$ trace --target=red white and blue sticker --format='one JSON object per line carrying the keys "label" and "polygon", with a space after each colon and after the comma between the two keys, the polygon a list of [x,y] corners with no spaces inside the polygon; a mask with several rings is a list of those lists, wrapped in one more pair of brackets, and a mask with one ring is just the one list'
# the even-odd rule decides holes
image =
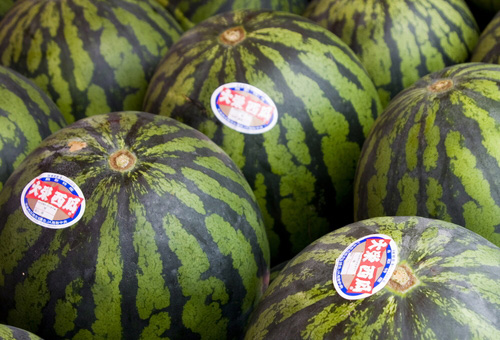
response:
{"label": "red white and blue sticker", "polygon": [[370,296],[381,290],[389,281],[396,267],[398,259],[398,250],[395,241],[389,236],[381,234],[372,234],[359,239],[348,246],[337,259],[333,273],[333,283],[338,293],[344,298],[350,300],[362,299]]}
{"label": "red white and blue sticker", "polygon": [[26,216],[33,222],[46,228],[59,229],[68,227],[76,223],[83,215],[85,208],[85,201],[84,196],[80,188],[70,179],[63,175],[52,173],[44,173],[29,182],[23,190],[21,197],[21,205]]}
{"label": "red white and blue sticker", "polygon": [[259,134],[270,130],[276,125],[278,117],[277,109],[272,99],[265,93],[254,86],[244,83],[235,82],[222,85],[215,90],[211,97],[211,107],[216,117],[225,125],[239,132],[250,134]]}

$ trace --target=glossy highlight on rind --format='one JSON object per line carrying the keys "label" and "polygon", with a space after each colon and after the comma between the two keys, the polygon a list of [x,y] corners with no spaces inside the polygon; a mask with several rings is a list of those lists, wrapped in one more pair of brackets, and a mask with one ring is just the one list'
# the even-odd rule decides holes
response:
{"label": "glossy highlight on rind", "polygon": [[[373,122],[381,111],[381,104],[374,85],[352,51],[335,35],[305,18],[289,13],[268,11],[244,10],[224,13],[206,20],[185,33],[172,47],[159,65],[148,88],[143,110],[175,118],[201,131],[222,147],[240,168],[253,189],[263,214],[272,251],[272,262],[277,264],[290,258],[315,239],[329,231],[352,221],[352,181],[361,146]],[[220,122],[212,111],[210,100],[213,93],[219,86],[233,82],[248,84],[264,92],[276,105],[278,118],[275,126],[267,132],[252,135],[238,132]],[[220,40],[225,31],[235,30],[245,38],[232,45]]]}
{"label": "glossy highlight on rind", "polygon": [[[363,147],[356,175],[354,193],[355,220],[362,220],[370,217],[400,215],[416,215],[449,221],[472,230],[500,247],[500,194],[497,189],[500,172],[500,155],[498,147],[500,136],[500,64],[466,63],[452,66],[424,77],[394,98],[375,123]],[[429,91],[429,85],[449,79],[453,81],[453,86],[441,92]]]}
{"label": "glossy highlight on rind", "polygon": [[[31,331],[47,339],[70,338],[152,339],[162,337],[198,337],[210,339],[232,338],[240,334],[250,313],[267,286],[269,277],[269,247],[261,215],[251,189],[238,168],[221,149],[201,133],[173,119],[142,112],[117,112],[82,119],[47,138],[18,168],[8,180],[0,196],[0,321]],[[82,191],[86,200],[86,208],[80,221],[68,228],[56,230],[44,228],[30,221],[23,213],[19,199],[21,192],[29,181],[45,171],[63,175],[74,181]],[[113,168],[109,160],[118,150],[127,150],[120,155],[134,154],[136,161],[127,171]],[[72,142],[80,142],[81,149],[75,150]]]}
{"label": "glossy highlight on rind", "polygon": [[17,1],[0,23],[0,64],[12,68],[32,80],[50,96],[60,109],[69,123],[88,116],[123,110],[140,110],[147,86],[156,66],[168,49],[179,37],[183,31],[173,17],[155,0],[34,0],[32,1]]}
{"label": "glossy highlight on rind", "polygon": [[304,15],[339,36],[355,52],[370,75],[381,97],[382,104],[385,108],[391,99],[401,91],[425,75],[448,66],[468,61],[477,42],[480,32],[474,17],[464,0],[314,0],[308,6]]}
{"label": "glossy highlight on rind", "polygon": [[[497,339],[500,335],[500,317],[497,312],[500,307],[500,292],[497,287],[500,276],[500,248],[475,233],[460,226],[442,221],[416,217],[380,217],[357,222],[336,230],[320,238],[289,261],[272,282],[251,317],[245,336],[246,340],[275,339],[476,339]],[[417,280],[410,289],[400,292],[386,286],[376,294],[360,300],[345,300],[337,293],[331,280],[336,259],[354,241],[371,234],[382,234],[390,236],[397,244],[399,252],[399,265],[411,269]]]}

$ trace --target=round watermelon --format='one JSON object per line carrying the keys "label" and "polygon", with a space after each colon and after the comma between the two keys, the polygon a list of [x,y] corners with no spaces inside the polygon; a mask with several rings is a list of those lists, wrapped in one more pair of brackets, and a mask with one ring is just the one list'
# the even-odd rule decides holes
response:
{"label": "round watermelon", "polygon": [[[498,285],[500,278],[500,248],[473,232],[460,226],[442,221],[417,217],[380,217],[353,223],[323,236],[294,257],[272,282],[251,317],[245,339],[251,340],[268,339],[500,339],[500,292]],[[357,241],[372,235],[390,236],[397,246],[397,264],[392,275],[386,284],[373,294],[365,293],[360,299],[345,299],[333,284],[333,271],[338,260],[348,264],[348,259],[341,256],[345,250]],[[342,282],[356,281],[356,289],[361,278],[360,271],[350,277],[347,270]],[[361,267],[367,253],[368,243],[359,243],[363,251]]]}
{"label": "round watermelon", "polygon": [[8,325],[0,324],[0,340],[42,340],[41,338],[34,334],[30,332],[14,327]]}
{"label": "round watermelon", "polygon": [[500,182],[500,155],[498,145],[500,138],[500,64],[466,63],[449,67],[424,77],[395,97],[377,120],[365,142],[357,169],[354,192],[355,220],[362,220],[370,217],[399,215],[404,216],[415,215],[449,221],[467,227],[500,247],[500,193],[498,189]]}
{"label": "round watermelon", "polygon": [[379,93],[383,107],[398,93],[425,75],[451,65],[468,61],[471,53],[477,42],[479,34],[479,29],[475,20],[464,0],[382,0],[378,1],[358,0],[315,0],[310,3],[304,15],[335,33],[355,52],[370,75]]}
{"label": "round watermelon", "polygon": [[334,34],[305,18],[291,13],[272,11],[242,10],[224,13],[210,18],[185,33],[171,48],[156,70],[147,91],[143,110],[177,119],[201,131],[224,149],[240,168],[254,191],[264,216],[272,251],[272,260],[274,264],[287,260],[312,241],[336,227],[352,222],[352,182],[361,147],[368,131],[381,110],[381,104],[373,83],[353,52]]}
{"label": "round watermelon", "polygon": [[171,45],[182,34],[182,29],[172,16],[155,0],[29,0],[17,2],[0,23],[0,63],[17,71],[32,80],[44,90],[58,106],[69,123],[88,116],[123,110],[140,110],[147,86],[157,64]]}
{"label": "round watermelon", "polygon": [[499,37],[500,33],[500,12],[498,12],[492,19],[481,34],[478,42],[472,54],[471,59],[472,62],[482,62],[489,63],[500,64],[500,41]]}
{"label": "round watermelon", "polygon": [[42,140],[54,132],[65,126],[66,122],[61,112],[48,96],[37,86],[33,82],[16,72],[0,65],[0,190],[11,173],[30,152],[37,147]]}
{"label": "round watermelon", "polygon": [[250,187],[237,167],[221,149],[199,132],[173,119],[142,112],[117,112],[85,118],[60,130],[43,141],[23,162],[10,177],[0,196],[0,322],[27,330],[47,339],[122,339],[192,338],[215,339],[234,338],[240,334],[250,314],[269,282],[269,248],[261,215]]}
{"label": "round watermelon", "polygon": [[184,29],[189,29],[204,20],[221,13],[243,9],[264,9],[280,11],[284,11],[300,15],[304,12],[309,0],[248,0],[244,1],[230,0],[157,0],[175,17]]}

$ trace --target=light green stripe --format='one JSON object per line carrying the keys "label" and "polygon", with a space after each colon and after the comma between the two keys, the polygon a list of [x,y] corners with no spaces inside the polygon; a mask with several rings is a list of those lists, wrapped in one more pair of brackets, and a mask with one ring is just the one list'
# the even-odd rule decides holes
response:
{"label": "light green stripe", "polygon": [[86,117],[96,114],[103,114],[111,112],[111,108],[108,106],[106,93],[104,89],[94,84],[90,84],[87,89],[87,95],[89,103],[86,108],[84,114]]}
{"label": "light green stripe", "polygon": [[[366,190],[369,194],[367,201],[367,216],[381,216],[385,215],[383,201],[387,195],[388,173],[393,155],[391,145],[391,141],[389,140],[389,136],[385,135],[379,138],[378,146],[375,151],[376,152],[376,156],[374,164],[375,173],[372,177],[368,179],[366,186]],[[390,150],[386,152],[380,150]]]}
{"label": "light green stripe", "polygon": [[[417,40],[419,37],[421,41],[429,41],[429,38],[423,39],[423,36],[429,36],[429,29],[427,25],[423,24],[422,19],[418,16],[408,7],[406,2],[399,2],[395,3],[391,2],[388,5],[388,16],[390,21],[393,18],[397,18],[391,25],[390,33],[394,40],[397,46],[397,52],[395,53],[400,59],[399,71],[402,78],[395,81],[401,81],[404,89],[410,85],[421,77],[418,67],[420,66],[421,62],[420,52],[421,48]],[[438,53],[435,48],[429,52],[432,54]],[[420,31],[420,36],[415,36],[414,31]],[[364,59],[370,57],[367,55],[363,55]]]}
{"label": "light green stripe", "polygon": [[[303,339],[326,339],[330,335],[333,328],[347,319],[352,315],[356,313],[356,309],[361,302],[361,299],[353,302],[339,305],[331,304],[324,308],[309,319],[306,327],[300,334]],[[363,327],[367,326],[369,323],[365,323]]]}
{"label": "light green stripe", "polygon": [[[297,99],[303,102],[314,128],[321,137],[321,147],[324,162],[327,167],[329,175],[336,190],[337,201],[341,201],[351,190],[350,184],[353,178],[360,151],[360,146],[347,140],[349,129],[349,124],[344,116],[333,107],[327,98],[329,97],[317,82],[303,75],[294,73],[279,52],[261,45],[260,51],[270,59],[275,61],[275,64],[285,79],[286,83],[293,92]],[[335,73],[334,67],[329,67],[329,72],[322,71],[331,75],[330,82],[339,88],[344,86],[349,88],[346,92],[354,91],[353,84],[348,80]],[[333,63],[327,59],[313,60],[309,59],[314,65],[322,62]],[[358,98],[358,104],[352,104],[358,106],[367,101]],[[353,99],[352,95],[347,95],[346,100]],[[357,111],[362,115],[364,110]],[[282,117],[288,113],[283,112]],[[368,97],[364,92],[364,98]]]}
{"label": "light green stripe", "polygon": [[40,236],[42,231],[42,227],[29,222],[28,223],[28,227],[23,227],[26,223],[27,218],[20,208],[7,217],[5,226],[15,226],[13,227],[3,227],[0,234],[0,258],[2,259],[0,262],[0,287],[3,287],[5,283],[5,276],[11,274],[13,270],[18,264],[19,261],[24,257],[26,252],[30,249]]}
{"label": "light green stripe", "polygon": [[[390,295],[385,300],[384,306],[381,310],[377,311],[376,320],[371,321],[375,310],[369,307],[361,310],[356,310],[351,314],[349,315],[349,321],[345,327],[344,334],[348,334],[352,336],[353,339],[369,339],[377,337],[380,333],[383,327],[387,327],[387,334],[397,334],[394,323],[394,319],[398,310],[398,299],[395,297]],[[356,300],[361,302],[364,300]],[[379,293],[379,298],[381,293]]]}
{"label": "light green stripe", "polygon": [[[211,338],[215,339],[219,338],[226,333],[229,322],[228,317],[223,317],[221,307],[229,302],[229,297],[227,289],[222,281],[214,276],[202,280],[202,275],[210,270],[211,266],[206,253],[200,246],[194,236],[188,233],[184,228],[179,220],[175,216],[167,214],[163,223],[165,232],[168,236],[170,249],[177,255],[181,264],[178,270],[178,280],[184,297],[189,298],[182,311],[182,322],[185,327],[202,336],[202,338]],[[208,305],[206,301],[211,301]]]}
{"label": "light green stripe", "polygon": [[[264,134],[264,148],[268,158],[272,173],[280,176],[280,207],[282,211],[281,218],[287,230],[290,234],[290,239],[293,248],[291,252],[298,252],[310,242],[309,239],[312,235],[318,236],[324,234],[328,227],[326,219],[318,217],[318,214],[311,202],[315,197],[316,192],[314,186],[316,179],[305,165],[296,164],[293,159],[293,156],[285,145],[280,144],[279,139],[282,128],[278,125]],[[311,228],[304,228],[305,222]]]}
{"label": "light green stripe", "polygon": [[77,308],[82,300],[82,296],[80,291],[84,283],[83,279],[79,278],[69,283],[66,287],[64,299],[58,299],[55,308],[56,318],[55,316],[54,330],[58,336],[63,337],[75,328],[75,321],[78,315],[77,312]]}
{"label": "light green stripe", "polygon": [[[437,168],[439,158],[438,145],[441,139],[439,127],[435,124],[435,120],[438,113],[439,107],[440,109],[439,101],[433,101],[431,104],[425,107],[426,111],[425,127],[424,136],[425,134],[426,147],[423,154],[423,164],[427,172]],[[423,111],[423,105],[422,108]]]}
{"label": "light green stripe", "polygon": [[[120,7],[114,7],[113,11],[115,14],[115,18],[129,30],[129,34],[132,33],[144,50],[155,56],[160,56],[160,52],[165,48],[166,42],[164,37],[160,33],[161,31],[154,27],[152,27],[150,22],[145,20],[142,14],[139,19],[137,14]],[[145,9],[149,12],[153,8],[143,7]],[[138,7],[137,12],[141,13]],[[136,3],[132,3],[132,5],[136,5]],[[173,29],[170,33],[174,33]]]}
{"label": "light green stripe", "polygon": [[398,216],[416,216],[417,214],[418,201],[417,200],[419,196],[419,178],[413,178],[407,173],[405,173],[397,185],[399,193],[400,193],[401,201],[397,209],[396,214]]}
{"label": "light green stripe", "polygon": [[[17,7],[17,11],[18,15],[14,17],[11,17],[10,22],[4,26],[0,32],[0,37],[1,41],[8,41],[8,45],[5,49],[2,55],[2,66],[10,67],[12,63],[18,62],[23,48],[23,39],[25,30],[29,27],[31,23],[37,21],[36,17],[40,14],[40,9],[43,5],[43,3],[28,4],[24,3]],[[21,1],[17,2],[21,4]]]}
{"label": "light green stripe", "polygon": [[[9,324],[14,324],[23,329],[38,329],[44,315],[43,310],[46,305],[50,300],[51,296],[48,284],[48,275],[52,272],[60,265],[61,237],[62,230],[48,230],[47,232],[54,233],[53,238],[47,250],[36,260],[29,267],[24,281],[20,282],[16,285],[14,296],[15,308],[9,311],[7,320]],[[43,228],[40,226],[33,226],[36,228]]]}
{"label": "light green stripe", "polygon": [[[153,121],[153,122],[142,125],[139,130],[137,134],[138,135],[133,147],[133,148],[138,150],[139,153],[145,156],[148,156],[155,153],[150,150],[157,150],[155,154],[163,154],[164,152],[160,150],[163,144],[157,145],[149,145],[148,141],[153,137],[160,136],[165,136],[172,135],[181,130],[181,128],[175,125]],[[145,141],[145,145],[141,144]]]}
{"label": "light green stripe", "polygon": [[247,293],[243,299],[241,309],[243,314],[249,312],[260,297],[262,285],[261,282],[262,278],[258,278],[258,266],[253,255],[252,247],[247,238],[241,231],[236,229],[221,216],[213,214],[207,217],[205,221],[208,230],[221,253],[226,256],[230,256],[232,260],[233,268],[237,270]]}
{"label": "light green stripe", "polygon": [[245,144],[245,138],[244,134],[235,130],[224,125],[222,128],[223,134],[223,138],[221,147],[239,168],[242,169],[245,165],[246,161],[245,150],[244,152]]}
{"label": "light green stripe", "polygon": [[253,197],[254,195],[247,181],[243,175],[239,171],[229,167],[220,159],[216,157],[197,157],[194,163],[207,169],[211,170],[224,177],[227,178],[241,186],[241,188],[245,190],[249,197]]}
{"label": "light green stripe", "polygon": [[131,195],[130,200],[130,211],[137,219],[133,236],[134,249],[138,257],[137,264],[138,268],[136,274],[138,284],[136,298],[137,311],[141,319],[147,320],[158,311],[167,308],[170,304],[170,292],[165,283],[163,269],[163,264],[161,260],[159,251],[155,241],[157,238],[152,225],[147,221],[145,207],[139,201],[137,197]]}
{"label": "light green stripe", "polygon": [[446,204],[442,201],[443,193],[443,188],[438,180],[428,176],[426,186],[426,194],[427,196],[426,207],[430,216],[434,216],[437,218],[447,221],[451,221],[451,217],[448,213]]}
{"label": "light green stripe", "polygon": [[44,40],[43,34],[41,30],[37,29],[32,38],[30,46],[27,53],[27,68],[30,73],[35,73],[39,67],[43,57],[42,53],[41,46]]}
{"label": "light green stripe", "polygon": [[[69,84],[64,78],[60,66],[61,61],[60,58],[53,57],[47,59],[48,71],[51,86],[57,94],[58,98],[56,103],[68,123],[71,123],[75,121],[71,107],[73,102],[70,91]],[[55,41],[47,41],[47,50],[46,55],[60,56],[61,50]]]}
{"label": "light green stripe", "polygon": [[[500,128],[494,117],[486,110],[480,107],[476,101],[466,94],[456,91],[451,94],[451,103],[462,106],[462,111],[465,116],[472,119],[479,125],[480,137],[482,144],[486,149],[488,154],[494,158],[498,166],[500,166],[500,149],[498,146],[500,143]],[[496,101],[500,101],[500,91],[498,88],[498,82],[484,80],[471,82],[473,85],[467,87],[480,93],[485,97]],[[479,140],[479,136],[475,137]]]}
{"label": "light green stripe", "polygon": [[[169,53],[168,58],[163,61],[155,74],[155,77],[160,77],[160,79],[171,76],[171,72],[179,69],[182,64],[182,68],[167,92],[163,94],[162,86],[158,86],[153,92],[149,93],[149,98],[148,102],[151,103],[154,101],[160,101],[159,113],[163,115],[170,116],[177,106],[181,106],[189,102],[191,94],[190,91],[195,88],[194,85],[196,80],[194,76],[196,70],[201,62],[208,60],[213,51],[209,51],[203,55],[184,66],[185,60],[184,58],[176,53]],[[206,81],[211,85],[211,80],[209,76]],[[155,79],[154,77],[150,83],[155,84]],[[146,106],[144,110],[149,110],[148,106]],[[164,65],[169,65],[169,67],[163,66]],[[221,61],[218,65],[222,65]],[[215,88],[209,90],[214,91]],[[216,65],[217,61],[213,64]],[[209,105],[204,107],[210,107]]]}
{"label": "light green stripe", "polygon": [[445,140],[446,153],[450,160],[452,173],[460,180],[466,192],[473,199],[466,202],[463,206],[463,214],[466,227],[487,238],[495,244],[500,245],[500,235],[495,233],[495,227],[500,224],[500,208],[495,202],[491,195],[491,188],[490,184],[484,177],[482,171],[476,167],[477,161],[473,153],[464,146],[464,137],[458,132],[449,132]]}
{"label": "light green stripe", "polygon": [[[100,203],[101,214],[106,216],[100,227],[99,244],[97,251],[97,259],[95,273],[95,281],[91,289],[93,294],[95,306],[95,320],[92,325],[92,330],[96,337],[121,339],[123,331],[121,321],[121,305],[122,295],[120,289],[120,285],[123,274],[123,261],[121,257],[120,241],[119,239],[120,235],[119,216],[117,215],[118,203],[116,199],[119,190],[118,186],[105,185],[105,181],[101,181],[98,186],[103,186],[101,190],[103,197]],[[93,192],[98,192],[98,188]],[[92,200],[88,198],[88,203]]]}
{"label": "light green stripe", "polygon": [[155,170],[154,167],[150,171],[142,173],[144,179],[148,182],[149,188],[145,188],[141,191],[147,191],[151,190],[156,193],[160,198],[168,194],[176,198],[186,206],[201,214],[205,214],[206,212],[204,203],[199,196],[191,192],[185,183],[180,182],[166,178],[165,177],[166,173]]}
{"label": "light green stripe", "polygon": [[279,246],[280,242],[280,238],[277,233],[273,229],[274,223],[274,219],[269,212],[267,206],[268,188],[265,183],[265,176],[261,173],[257,173],[253,185],[254,189],[254,193],[256,201],[261,211],[266,233],[270,248],[271,258],[275,258],[278,254]]}
{"label": "light green stripe", "polygon": [[406,141],[405,147],[406,165],[409,171],[413,171],[418,164],[418,151],[420,147],[420,142],[419,137],[421,126],[422,125],[418,123],[414,123],[409,129],[408,134]]}
{"label": "light green stripe", "polygon": [[255,233],[259,247],[262,251],[266,262],[269,263],[269,243],[261,220],[258,215],[258,211],[251,203],[225,188],[220,185],[217,180],[205,174],[190,168],[183,168],[182,171],[183,175],[188,179],[194,182],[197,187],[203,192],[208,195],[227,204],[234,212],[244,218],[246,222],[251,226]]}
{"label": "light green stripe", "polygon": [[94,70],[94,65],[89,55],[83,46],[83,42],[79,35],[79,30],[77,26],[73,25],[76,15],[72,10],[67,2],[63,1],[61,4],[61,15],[63,19],[63,29],[65,41],[69,49],[70,55],[73,65],[73,77],[75,81],[76,88],[80,91],[84,91],[90,85]]}
{"label": "light green stripe", "polygon": [[171,326],[171,319],[168,313],[164,312],[161,312],[151,316],[149,320],[149,324],[145,327],[141,333],[140,340],[156,340],[165,339],[163,333],[168,330]]}
{"label": "light green stripe", "polygon": [[306,291],[300,291],[285,297],[280,301],[270,305],[267,309],[260,313],[254,323],[255,327],[250,327],[245,335],[245,339],[263,339],[268,332],[268,328],[274,323],[279,323],[284,321],[293,316],[296,316],[302,310],[322,300],[329,298],[334,294],[332,288],[329,286],[325,287],[317,284]]}
{"label": "light green stripe", "polygon": [[56,37],[60,24],[61,18],[59,14],[59,11],[56,6],[58,3],[50,1],[52,2],[43,3],[44,7],[44,11],[40,15],[40,23],[43,28],[48,31],[51,37]]}
{"label": "light green stripe", "polygon": [[428,296],[428,300],[433,302],[435,305],[436,313],[442,314],[445,313],[454,321],[459,325],[470,331],[468,334],[463,334],[464,337],[469,337],[472,339],[496,339],[500,338],[500,330],[494,326],[481,315],[479,315],[472,310],[463,302],[452,297],[447,297],[442,295],[437,291],[427,289],[426,292]]}

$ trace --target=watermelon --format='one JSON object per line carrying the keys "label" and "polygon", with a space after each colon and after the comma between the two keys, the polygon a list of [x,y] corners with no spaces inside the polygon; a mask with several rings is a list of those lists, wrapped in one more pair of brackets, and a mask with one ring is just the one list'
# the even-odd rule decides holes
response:
{"label": "watermelon", "polygon": [[15,71],[0,65],[0,190],[13,170],[31,151],[35,149],[42,140],[54,132],[65,126],[66,122],[61,112],[48,96],[37,86],[31,81]]}
{"label": "watermelon", "polygon": [[[209,18],[188,31],[175,43],[158,66],[147,90],[143,111],[173,117],[201,131],[224,149],[240,168],[254,191],[265,220],[274,265],[287,260],[321,235],[352,221],[352,182],[362,143],[375,119],[381,111],[381,104],[372,81],[351,50],[334,34],[305,18],[288,12],[258,10],[239,10],[225,13]],[[219,109],[212,110],[212,95],[233,83],[237,83],[234,106],[243,95],[248,102],[243,113],[239,108],[221,121]],[[253,103],[262,109],[256,115],[275,106],[273,115],[255,119],[249,105]],[[247,117],[262,124],[253,125],[246,122]],[[261,94],[253,100],[250,91]]]}
{"label": "watermelon", "polygon": [[264,9],[280,11],[285,11],[300,15],[304,12],[309,1],[305,0],[249,0],[245,1],[229,0],[156,0],[160,3],[174,16],[185,30],[191,28],[202,21],[215,15],[225,12],[243,9]]}
{"label": "watermelon", "polygon": [[313,0],[303,15],[330,30],[347,43],[358,56],[373,80],[381,98],[384,108],[395,95],[425,75],[451,65],[468,61],[479,36],[479,29],[474,17],[463,0],[384,0],[380,1],[352,0]]}
{"label": "watermelon", "polygon": [[3,18],[3,17],[7,12],[13,5],[15,0],[4,0],[0,1],[0,19]]}
{"label": "watermelon", "polygon": [[[269,247],[261,215],[250,187],[237,167],[223,151],[203,134],[173,119],[148,113],[131,111],[103,114],[82,119],[60,130],[43,141],[10,176],[0,196],[0,322],[27,330],[47,339],[122,339],[192,338],[215,339],[233,338],[240,334],[250,314],[269,282]],[[57,192],[77,193],[82,192],[63,201],[54,198]],[[73,204],[73,216],[67,213],[70,198],[81,205]],[[48,217],[44,215],[52,206],[57,211]]]}
{"label": "watermelon", "polygon": [[[500,339],[500,291],[498,284],[500,277],[500,248],[470,230],[448,222],[418,217],[380,217],[353,223],[323,236],[294,257],[272,282],[251,317],[245,339],[251,340],[266,339],[495,339]],[[391,237],[397,245],[399,259],[393,274],[386,285],[373,295],[355,300],[344,299],[334,287],[332,274],[336,261],[345,249],[354,241],[372,234],[381,234]]]}
{"label": "watermelon", "polygon": [[0,324],[0,340],[42,340],[42,339],[34,334],[18,328],[2,324]]}
{"label": "watermelon", "polygon": [[171,45],[182,34],[182,29],[172,16],[159,4],[154,0],[31,0],[18,1],[0,23],[0,63],[17,71],[32,80],[46,92],[58,106],[69,123],[88,116],[114,111],[131,110],[140,110],[146,88],[156,66]]}
{"label": "watermelon", "polygon": [[498,37],[500,33],[500,12],[498,12],[492,19],[488,24],[485,29],[481,34],[478,42],[472,54],[471,59],[472,62],[482,62],[489,63],[500,64],[500,41]]}
{"label": "watermelon", "polygon": [[375,123],[363,147],[355,179],[355,220],[362,220],[370,217],[399,215],[404,216],[415,215],[449,221],[473,230],[500,247],[500,193],[498,189],[500,182],[500,155],[498,145],[500,138],[500,65],[481,63],[465,63],[452,66],[424,77],[394,98]]}

